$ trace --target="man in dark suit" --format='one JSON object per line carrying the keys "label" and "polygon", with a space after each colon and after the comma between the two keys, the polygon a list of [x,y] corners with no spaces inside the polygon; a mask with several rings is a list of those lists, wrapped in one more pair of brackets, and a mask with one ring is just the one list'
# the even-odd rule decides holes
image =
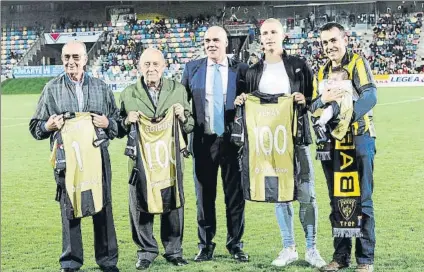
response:
{"label": "man in dark suit", "polygon": [[243,244],[241,240],[244,230],[244,212],[245,202],[241,187],[241,176],[238,170],[237,147],[230,143],[230,125],[235,116],[234,103],[235,97],[245,89],[244,78],[248,65],[226,57],[226,49],[228,41],[225,29],[214,25],[205,33],[204,42],[207,57],[187,63],[181,83],[186,87],[189,97],[192,101],[195,126],[192,134],[191,149],[194,158],[193,164],[197,201],[197,213],[199,245],[200,250],[194,261],[206,261],[212,259],[216,244],[212,242],[216,232],[216,216],[215,205],[218,169],[220,166],[225,197],[227,224],[227,241],[226,246],[233,258],[242,262],[248,261],[248,255],[242,251]]}

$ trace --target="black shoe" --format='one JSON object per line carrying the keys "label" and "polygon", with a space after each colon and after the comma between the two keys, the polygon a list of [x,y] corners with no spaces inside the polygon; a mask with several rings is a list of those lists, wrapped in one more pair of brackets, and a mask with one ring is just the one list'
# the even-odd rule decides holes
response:
{"label": "black shoe", "polygon": [[145,270],[149,268],[152,262],[146,259],[139,259],[136,264],[136,269],[139,270]]}
{"label": "black shoe", "polygon": [[245,253],[242,249],[238,248],[236,248],[230,252],[233,258],[238,261],[241,262],[247,262],[249,261],[249,257],[247,253]]}
{"label": "black shoe", "polygon": [[100,269],[104,272],[119,272],[119,269],[115,266],[109,266],[107,267],[103,267]]}
{"label": "black shoe", "polygon": [[318,124],[312,125],[316,135],[316,144],[324,143],[328,141],[328,137],[327,136],[324,128]]}
{"label": "black shoe", "polygon": [[79,269],[67,268],[63,268],[62,267],[61,272],[74,272],[79,271]]}
{"label": "black shoe", "polygon": [[212,260],[213,258],[214,250],[216,246],[215,242],[210,245],[208,245],[200,249],[199,253],[198,253],[194,259],[194,261],[199,262]]}
{"label": "black shoe", "polygon": [[188,264],[187,260],[186,260],[181,257],[167,257],[166,260],[176,266],[183,266]]}

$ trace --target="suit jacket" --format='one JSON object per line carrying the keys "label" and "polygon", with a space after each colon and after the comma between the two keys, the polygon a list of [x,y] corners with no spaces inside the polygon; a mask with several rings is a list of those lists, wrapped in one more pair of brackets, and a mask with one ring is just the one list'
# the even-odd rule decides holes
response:
{"label": "suit jacket", "polygon": [[[186,64],[182,80],[182,84],[185,86],[189,100],[192,100],[193,115],[195,120],[193,135],[194,139],[193,144],[193,153],[196,149],[196,144],[201,144],[205,129],[205,113],[206,91],[207,58],[203,58],[201,59],[192,61]],[[233,121],[234,121],[235,111],[234,103],[236,96],[244,92],[246,88],[245,81],[245,77],[248,65],[233,59],[228,59],[228,80],[224,114],[225,126],[224,138],[229,138],[230,134],[230,127]]]}
{"label": "suit jacket", "polygon": [[[306,107],[298,107],[300,113],[298,117],[298,136],[296,139],[296,144],[303,145],[308,145],[312,143],[312,139],[307,110],[311,104],[313,89],[313,74],[310,68],[305,61],[295,56],[289,56],[284,51],[282,58],[289,80],[290,87],[292,93],[297,92],[302,93],[305,97],[306,103]],[[264,65],[263,59],[258,62],[258,63],[249,68],[246,75],[246,93],[250,93],[259,90],[259,84],[263,73]]]}

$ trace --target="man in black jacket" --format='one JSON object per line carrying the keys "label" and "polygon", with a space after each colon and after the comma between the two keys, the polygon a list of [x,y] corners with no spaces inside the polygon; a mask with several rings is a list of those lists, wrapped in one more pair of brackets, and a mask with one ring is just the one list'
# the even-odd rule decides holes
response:
{"label": "man in black jacket", "polygon": [[[261,27],[261,38],[265,51],[265,59],[248,69],[246,76],[247,93],[257,91],[268,94],[293,94],[299,111],[297,136],[295,149],[297,172],[296,178],[297,198],[300,203],[300,218],[305,232],[306,244],[305,260],[313,266],[320,267],[326,265],[316,248],[317,208],[315,195],[313,165],[308,145],[312,143],[311,133],[309,127],[307,108],[311,104],[313,75],[306,62],[297,57],[289,56],[285,53],[282,46],[283,38],[283,27],[278,20],[271,18],[265,21]],[[277,203],[276,208],[276,215],[283,241],[283,249],[272,263],[276,266],[286,266],[299,258],[295,246],[293,220],[293,208],[292,203]],[[242,93],[235,101],[236,106],[244,103],[246,95]]]}

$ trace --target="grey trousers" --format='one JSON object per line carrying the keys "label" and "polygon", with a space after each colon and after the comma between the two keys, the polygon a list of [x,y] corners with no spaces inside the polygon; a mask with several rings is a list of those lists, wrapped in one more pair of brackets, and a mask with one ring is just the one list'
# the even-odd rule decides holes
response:
{"label": "grey trousers", "polygon": [[[109,203],[98,213],[92,216],[94,228],[94,236],[95,256],[96,262],[101,268],[113,266],[116,266],[118,259],[118,251],[117,242],[112,212],[111,202]],[[59,260],[62,268],[68,268],[79,269],[83,264],[83,248],[81,232],[81,219],[68,220],[64,207],[64,196],[62,196],[60,203],[62,218],[62,254]]]}
{"label": "grey trousers", "polygon": [[[130,185],[129,194],[129,201],[130,221],[132,232],[132,239],[139,248],[137,253],[138,255],[138,259],[146,259],[152,262],[157,257],[159,253],[158,245],[153,233],[154,214],[146,213],[137,210],[136,206],[136,195],[135,186]],[[160,230],[162,243],[165,249],[164,258],[177,257],[182,257],[182,245],[184,221],[184,211],[183,206],[170,212],[166,213],[160,215],[161,219],[161,226]]]}
{"label": "grey trousers", "polygon": [[[296,146],[295,149],[297,159],[296,164],[297,174],[296,172],[297,198],[300,204],[299,213],[299,217],[305,233],[306,243],[306,248],[312,248],[316,246],[316,241],[318,210],[316,202],[314,179],[314,174],[312,161],[309,146]],[[294,228],[293,224],[294,220],[294,215],[293,206],[291,202],[287,203],[276,203],[276,215],[279,226],[283,242],[283,247],[295,246],[294,235]]]}

